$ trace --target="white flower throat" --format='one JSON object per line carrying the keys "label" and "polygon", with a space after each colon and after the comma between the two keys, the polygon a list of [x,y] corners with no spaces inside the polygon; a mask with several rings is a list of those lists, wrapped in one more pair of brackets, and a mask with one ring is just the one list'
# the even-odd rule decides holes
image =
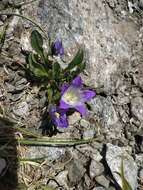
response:
{"label": "white flower throat", "polygon": [[65,102],[66,103],[70,105],[76,105],[80,100],[80,90],[72,87],[69,87],[65,93],[64,93],[63,97],[62,97]]}
{"label": "white flower throat", "polygon": [[55,112],[55,116],[59,119],[60,118],[60,114],[57,112]]}

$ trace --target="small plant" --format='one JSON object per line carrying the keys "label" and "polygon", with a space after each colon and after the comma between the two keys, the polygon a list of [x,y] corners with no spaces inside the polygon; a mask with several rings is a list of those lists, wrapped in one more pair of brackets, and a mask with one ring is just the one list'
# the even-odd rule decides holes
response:
{"label": "small plant", "polygon": [[57,127],[64,127],[64,128],[68,127],[68,122],[67,115],[70,110],[76,110],[81,113],[82,116],[86,115],[87,111],[85,103],[95,96],[95,92],[91,90],[86,89],[80,76],[78,75],[85,69],[84,54],[83,49],[79,49],[77,53],[71,62],[64,69],[61,65],[62,59],[64,55],[64,48],[61,40],[57,39],[54,43],[51,44],[51,49],[47,54],[43,48],[43,38],[41,34],[35,29],[31,34],[31,45],[34,51],[29,54],[27,58],[27,71],[28,75],[33,80],[37,81],[39,85],[47,91],[48,109],[48,115],[49,123]]}

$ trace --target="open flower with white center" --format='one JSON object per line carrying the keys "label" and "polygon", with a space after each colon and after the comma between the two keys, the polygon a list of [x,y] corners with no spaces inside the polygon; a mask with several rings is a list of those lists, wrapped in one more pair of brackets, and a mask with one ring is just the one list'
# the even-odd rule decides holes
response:
{"label": "open flower with white center", "polygon": [[80,112],[82,116],[87,114],[87,109],[85,103],[85,102],[89,101],[95,96],[95,92],[91,90],[87,90],[83,88],[83,82],[80,76],[77,76],[71,83],[70,85],[64,84],[62,87],[62,96],[60,101],[60,105],[59,107],[64,110],[68,110],[69,108],[73,108]]}

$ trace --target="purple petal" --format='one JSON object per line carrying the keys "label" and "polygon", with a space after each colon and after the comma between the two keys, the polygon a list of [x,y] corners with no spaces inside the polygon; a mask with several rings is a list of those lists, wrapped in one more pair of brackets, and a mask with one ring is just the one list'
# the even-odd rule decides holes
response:
{"label": "purple petal", "polygon": [[60,103],[60,104],[59,108],[62,109],[66,110],[70,108],[70,105],[66,104],[61,98]]}
{"label": "purple petal", "polygon": [[57,112],[61,114],[61,115],[66,114],[67,110],[66,109],[62,109],[59,107],[57,107]]}
{"label": "purple petal", "polygon": [[85,104],[82,104],[75,107],[75,109],[79,112],[80,112],[81,115],[84,116],[87,114],[87,110]]}
{"label": "purple petal", "polygon": [[83,98],[85,102],[88,101],[90,101],[96,94],[94,91],[90,90],[84,90],[83,93]]}
{"label": "purple petal", "polygon": [[58,127],[64,127],[64,128],[68,127],[68,122],[65,110],[61,110],[60,108],[55,106],[56,105],[51,105],[49,111],[49,113],[51,117],[51,119],[54,125]]}
{"label": "purple petal", "polygon": [[78,76],[72,81],[72,85],[76,87],[81,87],[83,83],[83,82],[80,76]]}
{"label": "purple petal", "polygon": [[63,56],[64,54],[64,50],[63,45],[61,40],[58,39],[53,43],[52,50],[53,55],[59,56],[57,55]]}
{"label": "purple petal", "polygon": [[64,54],[64,49],[62,45],[59,52],[60,57],[61,56],[65,55]]}
{"label": "purple petal", "polygon": [[66,114],[62,114],[61,116],[60,114],[60,118],[55,118],[54,123],[57,127],[66,128],[68,127],[68,122]]}
{"label": "purple petal", "polygon": [[54,42],[54,46],[56,49],[60,49],[62,46],[62,41],[58,39]]}
{"label": "purple petal", "polygon": [[59,127],[66,128],[68,127],[68,122],[66,114],[63,114],[62,116],[61,114]]}
{"label": "purple petal", "polygon": [[67,89],[68,89],[69,85],[67,84],[63,84],[61,88],[61,94],[62,96]]}

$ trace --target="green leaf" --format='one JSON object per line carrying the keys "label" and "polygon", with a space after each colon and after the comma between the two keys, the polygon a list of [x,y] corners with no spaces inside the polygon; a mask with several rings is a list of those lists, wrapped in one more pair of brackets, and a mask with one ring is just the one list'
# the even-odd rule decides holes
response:
{"label": "green leaf", "polygon": [[77,67],[81,65],[83,61],[84,55],[83,49],[79,49],[76,55],[72,61],[71,61],[66,69],[68,72],[68,70],[72,70],[73,69],[77,66]]}
{"label": "green leaf", "polygon": [[84,71],[82,70],[84,70],[86,65],[85,62],[83,62],[80,64],[79,71],[80,73]]}
{"label": "green leaf", "polygon": [[73,60],[64,71],[64,79],[69,82],[78,75],[85,69],[85,61],[83,61],[84,56],[83,52],[84,53],[82,49],[80,49],[77,53],[74,59]]}
{"label": "green leaf", "polygon": [[85,62],[81,62],[83,63],[78,67],[75,69],[77,70],[67,71],[64,76],[65,81],[70,82],[77,76],[85,69]]}
{"label": "green leaf", "polygon": [[79,75],[82,71],[83,73],[83,71],[85,68],[85,62],[82,62],[84,63],[80,63],[82,64],[76,68],[76,70],[70,72],[71,74],[70,75],[72,76],[72,80],[75,76]]}
{"label": "green leaf", "polygon": [[43,44],[43,40],[42,36],[37,30],[33,30],[31,34],[31,45],[34,50],[39,54],[41,55],[43,52],[43,46],[42,48]]}
{"label": "green leaf", "polygon": [[61,72],[61,68],[59,64],[59,63],[56,62],[52,64],[53,80],[57,80],[60,79]]}
{"label": "green leaf", "polygon": [[121,166],[121,173],[117,173],[120,175],[122,182],[122,190],[132,190],[132,188],[128,181],[126,179],[124,175],[124,170],[123,159],[122,157]]}
{"label": "green leaf", "polygon": [[124,175],[124,169],[123,160],[122,158],[121,167],[121,172],[122,186],[123,190],[132,190],[132,189],[130,185],[126,179]]}
{"label": "green leaf", "polygon": [[58,103],[61,96],[61,93],[57,91],[54,97],[53,96],[54,101]]}
{"label": "green leaf", "polygon": [[35,77],[42,78],[48,77],[48,73],[45,68],[44,65],[40,64],[41,63],[36,62],[36,56],[38,55],[33,54],[29,54],[28,58],[29,68],[29,69]]}

